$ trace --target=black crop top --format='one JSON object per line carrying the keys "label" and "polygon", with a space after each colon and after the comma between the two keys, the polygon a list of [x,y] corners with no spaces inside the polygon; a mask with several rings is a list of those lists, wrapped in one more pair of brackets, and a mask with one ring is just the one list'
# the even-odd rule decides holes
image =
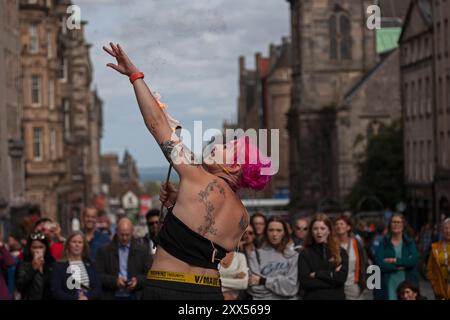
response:
{"label": "black crop top", "polygon": [[156,238],[156,243],[162,247],[166,251],[173,256],[193,266],[217,270],[219,262],[224,258],[227,252],[224,248],[208,239],[193,231],[172,213],[170,208],[164,220],[163,225]]}

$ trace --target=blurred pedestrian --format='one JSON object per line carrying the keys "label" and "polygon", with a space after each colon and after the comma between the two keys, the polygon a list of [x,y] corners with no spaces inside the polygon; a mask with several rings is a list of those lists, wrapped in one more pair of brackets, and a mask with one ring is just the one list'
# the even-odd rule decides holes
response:
{"label": "blurred pedestrian", "polygon": [[221,259],[219,271],[222,287],[222,291],[224,296],[224,300],[236,300],[240,297],[240,292],[247,289],[248,285],[249,274],[248,269],[246,258],[244,254],[239,252],[233,252],[233,251],[226,254],[225,258]]}
{"label": "blurred pedestrian", "polygon": [[157,209],[152,209],[147,212],[146,217],[146,221],[148,232],[144,237],[143,240],[144,244],[148,247],[149,253],[154,256],[156,249],[156,244],[155,240],[156,236],[159,231],[160,227],[160,211]]}
{"label": "blurred pedestrian", "polygon": [[83,210],[83,216],[82,214],[83,222],[83,231],[86,237],[89,246],[89,250],[90,260],[95,263],[98,249],[103,246],[109,243],[111,241],[106,234],[97,229],[98,212],[96,208],[92,207],[88,207]]}
{"label": "blurred pedestrian", "polygon": [[88,250],[88,244],[83,233],[79,231],[75,231],[68,236],[62,260],[63,261],[54,263],[51,279],[51,285],[52,297],[57,300],[91,300],[100,299],[101,293],[101,284],[100,279],[94,266],[89,257]]}
{"label": "blurred pedestrian", "polygon": [[255,251],[255,242],[254,244],[255,235],[253,227],[249,224],[246,229],[243,235],[239,245],[239,251],[244,253],[247,258],[254,249]]}
{"label": "blurred pedestrian", "polygon": [[56,261],[58,261],[61,259],[64,249],[64,245],[57,241],[56,236],[54,232],[56,228],[53,221],[49,218],[44,217],[40,219],[35,223],[34,228],[34,233],[40,233],[44,234],[46,238],[49,243],[50,248],[50,252]]}
{"label": "blurred pedestrian", "polygon": [[289,241],[287,225],[282,218],[274,216],[270,218],[267,223],[264,241],[261,248],[252,251],[249,257],[249,266],[250,270],[249,283],[249,289],[248,291],[254,300],[281,300],[296,299],[298,290],[298,279],[297,272],[298,254],[292,247],[288,245]]}
{"label": "blurred pedestrian", "polygon": [[127,218],[122,218],[117,225],[117,232],[112,242],[100,248],[97,253],[96,266],[101,278],[103,294],[103,299],[110,300],[116,299],[127,300],[140,299],[146,283],[146,276],[151,264],[151,258],[146,247],[140,244],[132,238],[133,232],[133,223]]}
{"label": "blurred pedestrian", "polygon": [[368,263],[366,252],[361,242],[354,237],[352,233],[352,222],[348,216],[340,215],[335,220],[335,231],[341,247],[345,250],[348,256],[348,273],[344,288],[346,300],[361,300],[363,291],[366,287],[367,274],[366,271]]}
{"label": "blurred pedestrian", "polygon": [[295,219],[294,224],[294,234],[293,238],[294,244],[294,249],[298,252],[300,252],[304,245],[304,241],[305,241],[308,230],[309,226],[308,228],[309,223],[307,218],[305,217],[299,217]]}
{"label": "blurred pedestrian", "polygon": [[404,281],[398,286],[397,291],[397,299],[400,300],[427,300],[427,298],[421,295],[420,292],[419,288],[412,282],[408,281]]}
{"label": "blurred pedestrian", "polygon": [[345,250],[341,248],[337,239],[335,238],[333,224],[326,214],[317,214],[311,221],[305,243],[304,249],[300,252],[298,269],[299,275],[300,288],[303,292],[303,300],[345,300],[344,285],[346,281],[348,272],[348,256]]}
{"label": "blurred pedestrian", "polygon": [[18,264],[16,271],[16,287],[20,295],[22,300],[51,300],[50,280],[53,264],[55,260],[50,251],[50,247],[49,242],[43,233],[32,233],[28,238],[23,254],[23,261]]}
{"label": "blurred pedestrian", "polygon": [[[6,247],[4,243],[0,240],[0,300],[10,300],[12,297],[9,290],[8,285],[4,276],[5,275],[7,275],[8,271],[9,268],[15,265],[15,262],[13,258]],[[1,236],[0,239],[2,238]]]}
{"label": "blurred pedestrian", "polygon": [[265,238],[264,234],[267,222],[267,219],[265,215],[261,213],[256,213],[251,216],[250,223],[252,226],[254,230],[255,234],[255,239],[254,241],[256,249],[261,247],[263,243]]}
{"label": "blurred pedestrian", "polygon": [[374,289],[374,298],[377,300],[397,300],[397,295],[396,290],[399,284],[406,280],[413,282],[418,288],[419,282],[417,269],[418,259],[418,254],[415,243],[411,237],[407,233],[407,224],[404,216],[400,213],[394,213],[391,218],[388,234],[384,237],[376,253],[376,264],[381,268],[381,289]]}
{"label": "blurred pedestrian", "polygon": [[446,218],[442,224],[442,228],[443,240],[433,243],[428,261],[427,274],[428,279],[431,283],[436,299],[446,300],[450,300],[450,218]]}

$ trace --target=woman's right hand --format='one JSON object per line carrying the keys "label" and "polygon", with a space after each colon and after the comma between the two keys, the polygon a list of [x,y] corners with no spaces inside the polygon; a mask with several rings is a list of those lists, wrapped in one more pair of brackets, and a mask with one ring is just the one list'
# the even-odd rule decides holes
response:
{"label": "woman's right hand", "polygon": [[162,184],[160,189],[159,198],[161,202],[164,206],[168,208],[174,205],[176,201],[178,194],[178,190],[169,182],[168,184],[164,183]]}
{"label": "woman's right hand", "polygon": [[103,46],[103,49],[113,57],[117,59],[117,65],[116,65],[112,63],[108,63],[107,66],[112,68],[121,73],[129,77],[130,76],[134,73],[138,72],[140,71],[136,68],[127,55],[123,50],[119,44],[115,45],[112,43],[110,43],[110,48]]}

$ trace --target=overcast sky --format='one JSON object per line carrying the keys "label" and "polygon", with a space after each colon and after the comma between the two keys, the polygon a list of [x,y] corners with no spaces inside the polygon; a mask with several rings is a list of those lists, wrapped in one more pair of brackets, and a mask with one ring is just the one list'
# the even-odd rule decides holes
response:
{"label": "overcast sky", "polygon": [[163,102],[169,106],[168,112],[182,123],[184,128],[192,130],[194,120],[203,120],[203,131],[209,128],[221,128],[224,120],[236,120],[238,89],[238,57],[243,54],[247,60],[247,68],[254,69],[254,53],[260,52],[267,56],[269,43],[280,44],[282,36],[290,35],[289,6],[287,0],[77,0],[73,0],[81,9],[81,19],[87,21],[86,32],[87,41],[92,44],[91,55],[94,71],[94,83],[104,104],[104,126],[101,153],[112,152],[120,153],[121,158],[126,147],[136,159],[139,167],[165,166],[167,163],[156,143],[148,132],[141,117],[132,88],[127,78],[106,67],[107,62],[115,62],[100,48],[111,41],[120,43],[132,60],[145,74],[145,79],[151,90],[160,92]]}

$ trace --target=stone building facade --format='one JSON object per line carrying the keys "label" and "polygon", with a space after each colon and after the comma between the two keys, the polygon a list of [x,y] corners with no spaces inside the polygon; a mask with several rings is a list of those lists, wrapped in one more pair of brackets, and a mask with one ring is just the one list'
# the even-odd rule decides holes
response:
{"label": "stone building facade", "polygon": [[[292,73],[293,80],[292,97],[288,123],[290,150],[289,167],[290,171],[291,213],[303,212],[307,213],[326,210],[341,210],[345,205],[345,200],[357,177],[355,154],[361,151],[353,146],[357,140],[366,139],[369,133],[400,118],[401,114],[399,88],[398,53],[393,51],[379,55],[377,51],[377,32],[366,27],[366,9],[375,2],[368,0],[353,1],[339,0],[325,0],[309,1],[289,0],[291,13],[292,51],[293,56]],[[381,8],[387,15],[398,15],[401,22],[403,6],[397,7],[393,1],[387,6],[381,1]]]}
{"label": "stone building facade", "polygon": [[4,0],[0,2],[0,175],[1,179],[0,188],[0,234],[5,235],[8,233],[9,222],[16,219],[14,217],[26,208],[25,191],[25,182],[23,148],[23,138],[21,129],[22,109],[22,102],[20,92],[20,88],[21,84],[20,80],[19,25],[19,4],[18,0]]}
{"label": "stone building facade", "polygon": [[33,1],[20,0],[20,35],[24,114],[23,121],[23,129],[25,141],[26,175],[26,194],[29,201],[40,206],[41,213],[60,222],[64,231],[69,230],[69,221],[83,209],[100,190],[100,150],[99,150],[102,126],[101,115],[101,101],[91,87],[93,71],[89,56],[89,46],[84,36],[85,21],[81,23],[81,29],[68,29],[66,22],[68,16],[66,8],[72,4],[70,0],[50,1],[39,0]]}

